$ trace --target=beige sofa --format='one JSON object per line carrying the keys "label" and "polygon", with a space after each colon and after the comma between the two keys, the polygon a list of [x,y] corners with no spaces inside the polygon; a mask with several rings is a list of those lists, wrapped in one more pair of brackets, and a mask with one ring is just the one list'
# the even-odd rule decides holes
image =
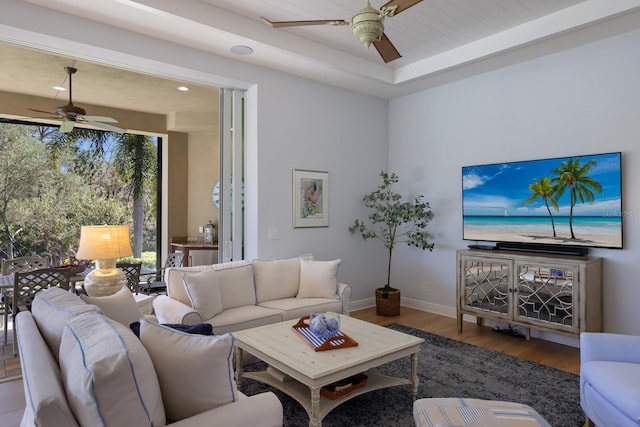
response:
{"label": "beige sofa", "polygon": [[336,281],[336,272],[341,260],[320,261],[307,257],[285,259],[241,261],[210,265],[166,269],[165,276],[168,295],[157,297],[153,303],[155,313],[160,323],[176,323],[185,324],[208,323],[213,326],[214,333],[220,334],[302,317],[314,313],[334,312],[348,314],[352,287]]}
{"label": "beige sofa", "polygon": [[[110,425],[117,426],[146,426],[163,427],[169,419],[175,427],[210,426],[283,426],[282,404],[272,392],[247,397],[235,388],[231,358],[234,338],[229,334],[213,337],[183,333],[140,317],[140,339],[126,326],[105,316],[99,306],[88,304],[75,295],[58,288],[52,288],[38,293],[30,311],[17,314],[17,338],[21,360],[26,406],[21,426],[61,427]],[[129,305],[135,303],[130,292],[117,295],[114,299],[126,297]],[[121,299],[108,304],[117,305],[119,314],[123,314]]]}

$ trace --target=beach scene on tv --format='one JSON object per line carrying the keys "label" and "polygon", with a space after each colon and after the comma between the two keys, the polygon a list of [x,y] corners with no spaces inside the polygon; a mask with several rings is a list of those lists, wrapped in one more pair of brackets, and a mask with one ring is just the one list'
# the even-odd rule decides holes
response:
{"label": "beach scene on tv", "polygon": [[621,159],[621,153],[602,154],[463,167],[463,240],[550,244],[612,248],[622,248]]}

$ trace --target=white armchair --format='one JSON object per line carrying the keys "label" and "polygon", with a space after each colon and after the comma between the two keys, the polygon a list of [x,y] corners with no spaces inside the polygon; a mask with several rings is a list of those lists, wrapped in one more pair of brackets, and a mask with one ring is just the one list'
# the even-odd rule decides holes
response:
{"label": "white armchair", "polygon": [[581,405],[587,417],[587,426],[593,426],[593,422],[600,427],[614,426],[618,427],[633,426],[640,426],[640,336],[636,336],[604,333],[582,333],[580,345],[581,361],[580,381]]}

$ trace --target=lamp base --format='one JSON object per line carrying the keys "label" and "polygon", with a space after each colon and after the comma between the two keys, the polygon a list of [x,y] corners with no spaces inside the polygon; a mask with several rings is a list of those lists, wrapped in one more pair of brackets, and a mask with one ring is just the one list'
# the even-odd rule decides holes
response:
{"label": "lamp base", "polygon": [[127,282],[127,277],[119,268],[103,269],[99,269],[97,268],[88,274],[84,280],[84,288],[87,294],[92,297],[108,296],[117,293]]}

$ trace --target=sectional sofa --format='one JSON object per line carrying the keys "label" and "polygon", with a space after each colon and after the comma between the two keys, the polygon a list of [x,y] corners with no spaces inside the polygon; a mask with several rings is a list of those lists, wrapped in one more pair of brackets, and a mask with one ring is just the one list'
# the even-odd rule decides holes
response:
{"label": "sectional sofa", "polygon": [[319,261],[310,256],[284,259],[241,261],[202,266],[167,268],[164,279],[167,285],[167,296],[157,296],[153,303],[155,314],[161,323],[174,323],[187,324],[210,323],[216,335],[288,320],[296,320],[306,315],[315,313],[334,312],[348,315],[351,292],[351,286],[337,282],[336,275],[340,260]]}
{"label": "sectional sofa", "polygon": [[[236,389],[232,368],[233,338],[229,333],[214,337],[182,333],[139,316],[139,339],[130,327],[104,315],[100,306],[86,303],[77,296],[59,288],[52,288],[38,293],[30,311],[19,312],[16,319],[18,348],[20,353],[26,406],[21,426],[62,427],[111,425],[116,426],[148,426],[161,427],[169,423],[176,427],[215,426],[283,426],[283,410],[278,398],[269,392],[248,397]],[[122,316],[127,306],[137,309],[132,293],[126,291],[94,302],[118,308],[110,312],[127,323],[132,318]]]}

